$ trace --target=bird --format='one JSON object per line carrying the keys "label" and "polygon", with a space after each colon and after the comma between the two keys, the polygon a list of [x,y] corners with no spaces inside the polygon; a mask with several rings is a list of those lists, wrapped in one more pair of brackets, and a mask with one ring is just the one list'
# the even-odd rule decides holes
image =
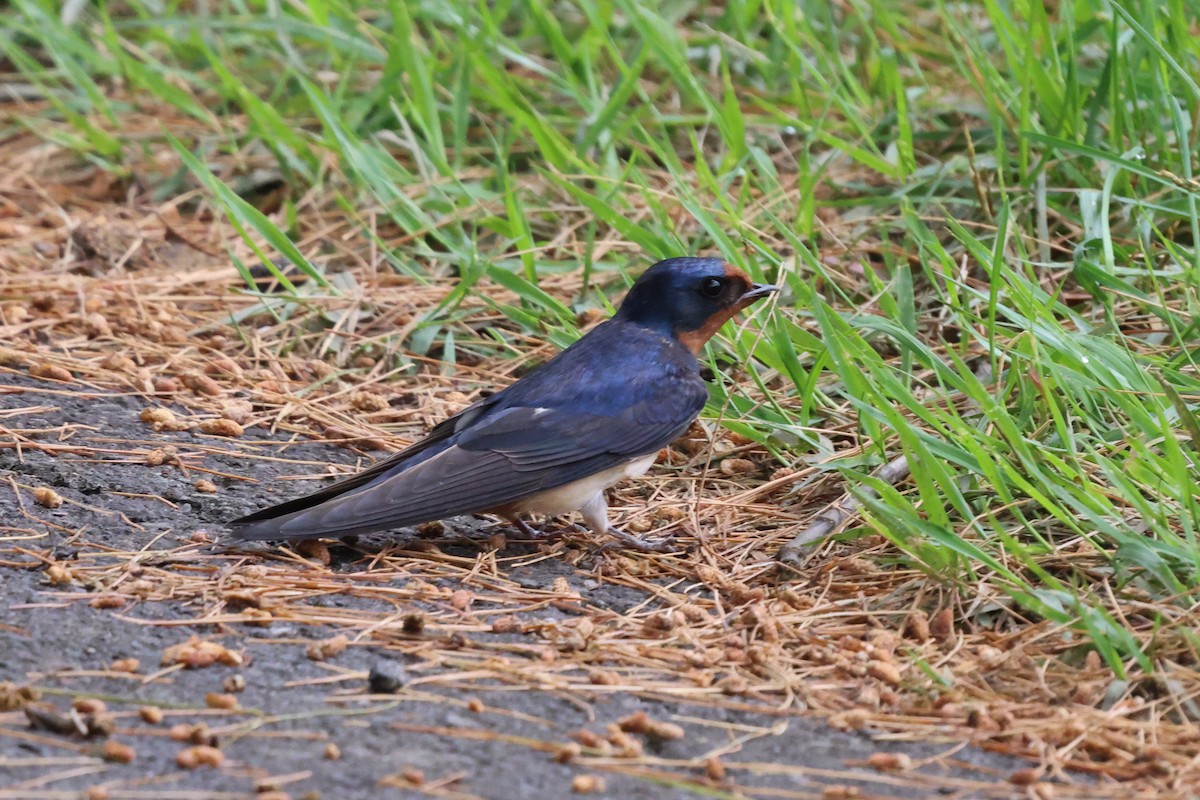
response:
{"label": "bird", "polygon": [[490,513],[506,519],[526,535],[534,535],[521,516],[537,513],[553,517],[579,511],[588,529],[639,550],[663,549],[610,524],[605,491],[616,482],[645,474],[663,448],[684,433],[700,413],[708,396],[698,357],[705,343],[739,311],[778,290],[778,286],[753,282],[743,270],[720,259],[688,256],[660,260],[639,275],[614,315],[542,365],[504,389],[478,401],[432,428],[424,439],[350,477],[305,496],[246,515],[229,523],[236,539],[253,541],[337,538],[410,526],[458,515]]}

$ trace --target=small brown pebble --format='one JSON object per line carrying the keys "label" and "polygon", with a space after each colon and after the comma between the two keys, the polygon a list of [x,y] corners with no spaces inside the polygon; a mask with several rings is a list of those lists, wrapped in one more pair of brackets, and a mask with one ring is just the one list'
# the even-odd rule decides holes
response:
{"label": "small brown pebble", "polygon": [[523,625],[515,616],[507,615],[498,618],[492,622],[492,633],[520,633],[523,629]]}
{"label": "small brown pebble", "polygon": [[70,584],[74,579],[74,575],[70,569],[60,564],[51,564],[46,571],[47,578],[52,585],[59,586]]}
{"label": "small brown pebble", "polygon": [[587,729],[580,729],[570,736],[584,746],[593,749],[597,749],[602,748],[605,743],[603,737],[596,733]]}
{"label": "small brown pebble", "polygon": [[863,796],[857,787],[842,785],[831,785],[824,788],[821,795],[822,800],[854,800]]}
{"label": "small brown pebble", "polygon": [[652,513],[653,517],[657,520],[663,522],[676,522],[685,518],[686,514],[682,509],[674,505],[662,505],[655,508]]}
{"label": "small brown pebble", "polygon": [[633,733],[644,733],[648,730],[652,723],[648,715],[643,711],[639,711],[621,719],[617,722],[617,726],[621,731]]}
{"label": "small brown pebble", "polygon": [[207,745],[192,745],[192,750],[196,751],[196,757],[200,764],[204,766],[211,766],[215,768],[224,764],[224,754],[215,747]]}
{"label": "small brown pebble", "polygon": [[64,502],[62,497],[54,490],[48,487],[37,487],[34,491],[34,498],[37,503],[42,506],[51,509],[60,507]]}
{"label": "small brown pebble", "polygon": [[940,641],[944,641],[954,634],[953,615],[953,611],[949,608],[945,608],[940,610],[931,618],[929,627],[931,636]]}
{"label": "small brown pebble", "polygon": [[601,685],[614,686],[620,684],[620,676],[616,672],[605,670],[591,670],[587,675],[588,681],[594,685]]}
{"label": "small brown pebble", "polygon": [[158,340],[170,344],[183,344],[188,342],[189,338],[187,333],[182,327],[175,325],[162,325],[158,332]]}
{"label": "small brown pebble", "polygon": [[194,669],[207,667],[218,663],[228,666],[240,666],[243,662],[242,654],[231,650],[216,642],[203,640],[193,636],[188,641],[168,647],[164,652],[162,658],[162,666],[170,666],[178,663]]}
{"label": "small brown pebble", "polygon": [[10,681],[1,681],[0,686],[0,711],[9,711],[21,709],[31,702],[40,699],[42,693],[30,686],[18,686]]}
{"label": "small brown pebble", "polygon": [[128,357],[117,353],[110,353],[103,358],[100,363],[100,367],[105,370],[117,372],[128,372],[133,371],[136,367],[135,362]]}
{"label": "small brown pebble", "polygon": [[720,465],[720,469],[722,473],[728,476],[743,475],[754,473],[757,469],[757,465],[752,461],[742,458],[726,458],[721,461]]}
{"label": "small brown pebble", "polygon": [[644,619],[642,626],[642,634],[650,638],[662,638],[676,627],[676,622],[672,615],[668,612],[652,614]]}
{"label": "small brown pebble", "polygon": [[237,709],[238,701],[234,695],[214,692],[208,692],[205,697],[205,703],[210,709],[229,710]]}
{"label": "small brown pebble", "polygon": [[84,714],[83,719],[86,728],[85,737],[90,738],[98,738],[110,736],[115,731],[115,722],[112,716],[107,714]]}
{"label": "small brown pebble", "polygon": [[338,745],[332,742],[328,742],[325,746],[323,755],[326,760],[339,760],[341,757],[341,751]]}
{"label": "small brown pebble", "polygon": [[623,527],[629,532],[634,533],[647,533],[653,528],[652,524],[648,519],[642,518],[634,518],[626,521]]}
{"label": "small brown pebble", "polygon": [[239,376],[241,373],[241,369],[234,360],[224,355],[213,355],[204,367],[204,374],[210,376],[219,376],[223,375],[234,376]]}
{"label": "small brown pebble", "polygon": [[685,732],[681,726],[673,723],[657,721],[653,721],[646,732],[648,738],[664,741],[672,741],[684,738]]}
{"label": "small brown pebble", "polygon": [[929,639],[931,635],[930,628],[930,623],[927,615],[922,610],[914,610],[907,618],[905,626],[905,634],[909,637],[918,641],[925,641]]}
{"label": "small brown pebble", "polygon": [[603,309],[594,308],[590,308],[579,312],[576,316],[577,327],[585,329],[595,325],[607,318],[607,315]]}
{"label": "small brown pebble", "polygon": [[477,698],[470,698],[467,702],[467,709],[473,713],[481,713],[486,708],[483,702]]}
{"label": "small brown pebble", "polygon": [[1019,786],[1030,786],[1037,783],[1044,774],[1044,770],[1040,767],[1032,767],[1018,770],[1014,772],[1009,776],[1008,781],[1013,784]]}
{"label": "small brown pebble", "polygon": [[199,427],[202,432],[211,435],[234,438],[239,437],[243,434],[244,430],[242,426],[232,420],[221,418],[203,420]]}
{"label": "small brown pebble", "polygon": [[885,771],[905,771],[912,768],[912,761],[911,757],[903,753],[896,753],[878,752],[871,755],[868,759],[869,766],[876,770]]}
{"label": "small brown pebble", "polygon": [[159,376],[153,380],[153,388],[156,394],[175,394],[182,390],[182,385],[179,380],[168,376]]}
{"label": "small brown pebble", "polygon": [[723,781],[726,775],[726,770],[724,765],[717,756],[710,756],[705,763],[705,772],[707,777],[714,781]]}
{"label": "small brown pebble", "polygon": [[464,589],[460,589],[453,592],[450,601],[452,607],[456,610],[462,612],[466,610],[474,602],[475,596],[473,592]]}
{"label": "small brown pebble", "polygon": [[176,757],[176,763],[180,768],[187,769],[196,769],[201,763],[192,748],[188,748],[179,752]]}
{"label": "small brown pebble", "polygon": [[108,337],[112,335],[112,330],[110,325],[106,318],[101,314],[94,312],[85,316],[83,321],[85,330],[89,338],[95,338]]}
{"label": "small brown pebble", "polygon": [[868,674],[890,685],[895,686],[900,684],[901,680],[901,675],[899,670],[895,665],[885,661],[873,660],[868,663],[867,668]]}
{"label": "small brown pebble", "polygon": [[32,377],[44,379],[68,382],[73,381],[73,376],[71,372],[61,366],[45,363],[41,363],[30,368],[29,373]]}
{"label": "small brown pebble", "polygon": [[211,480],[202,478],[195,481],[194,488],[197,492],[212,494],[218,492],[218,487]]}
{"label": "small brown pebble", "polygon": [[213,397],[220,395],[221,391],[220,385],[212,378],[206,375],[193,373],[183,375],[181,380],[185,386],[197,394]]}
{"label": "small brown pebble", "polygon": [[251,402],[243,399],[230,399],[222,402],[220,415],[224,418],[229,419],[244,426],[253,416],[253,406]]}
{"label": "small brown pebble", "polygon": [[946,702],[940,706],[937,710],[938,715],[947,719],[953,719],[962,716],[964,712],[964,708],[960,703],[952,702]]}
{"label": "small brown pebble", "polygon": [[90,607],[97,609],[107,609],[120,608],[125,605],[125,599],[117,595],[107,594],[96,597],[89,601]]}
{"label": "small brown pebble", "polygon": [[96,785],[87,788],[84,793],[84,800],[110,800],[111,795],[108,789],[103,786]]}
{"label": "small brown pebble", "polygon": [[578,775],[573,778],[571,786],[571,792],[578,794],[582,794],[597,793],[605,791],[606,785],[603,777],[592,775]]}
{"label": "small brown pebble", "polygon": [[136,758],[136,751],[129,745],[110,739],[105,742],[103,746],[101,755],[104,760],[117,763],[126,764],[130,763]]}
{"label": "small brown pebble", "polygon": [[165,446],[167,447],[155,448],[146,453],[145,460],[146,464],[150,466],[159,466],[165,463],[175,463],[179,461],[176,455],[176,449],[172,446]]}
{"label": "small brown pebble", "polygon": [[332,560],[332,556],[326,543],[320,540],[314,539],[300,541],[296,543],[296,550],[303,558],[326,566],[330,564]]}
{"label": "small brown pebble", "polygon": [[349,399],[352,406],[359,411],[370,412],[376,412],[385,410],[389,408],[389,404],[386,398],[378,394],[362,391],[357,391],[350,394]]}
{"label": "small brown pebble", "polygon": [[987,668],[995,668],[1004,662],[1007,658],[1007,654],[998,648],[988,645],[981,645],[976,652],[980,660]]}
{"label": "small brown pebble", "polygon": [[620,730],[616,725],[608,725],[607,739],[615,749],[617,757],[628,758],[637,758],[643,756],[643,747],[641,741]]}
{"label": "small brown pebble", "polygon": [[169,736],[172,740],[182,742],[190,740],[195,726],[184,723],[180,723],[172,726],[169,730]]}
{"label": "small brown pebble", "polygon": [[243,675],[239,674],[228,676],[223,680],[223,689],[229,693],[238,693],[244,690],[246,686],[246,681]]}
{"label": "small brown pebble", "polygon": [[559,763],[568,763],[573,761],[581,755],[582,749],[578,743],[571,742],[561,746],[553,753],[553,760]]}
{"label": "small brown pebble", "polygon": [[25,365],[25,357],[17,351],[4,347],[0,347],[0,366],[15,367],[20,367]]}
{"label": "small brown pebble", "polygon": [[312,661],[325,661],[338,655],[345,651],[349,643],[348,637],[342,633],[329,639],[311,643],[306,648],[306,656]]}
{"label": "small brown pebble", "polygon": [[74,710],[81,714],[104,714],[107,710],[107,705],[101,700],[96,698],[86,697],[81,697],[73,700],[71,705]]}
{"label": "small brown pebble", "polygon": [[417,786],[423,785],[425,781],[424,774],[421,770],[413,767],[408,767],[401,770],[400,776],[403,780],[412,785]]}
{"label": "small brown pebble", "polygon": [[445,533],[445,526],[443,522],[438,520],[421,523],[417,527],[418,533],[421,537],[432,538],[439,536]]}
{"label": "small brown pebble", "polygon": [[135,658],[126,658],[113,661],[109,669],[114,672],[127,673],[135,673],[138,671],[140,664],[139,660]]}
{"label": "small brown pebble", "polygon": [[182,424],[171,410],[163,407],[149,407],[142,410],[139,415],[140,421],[149,424],[155,431],[170,430],[179,430]]}
{"label": "small brown pebble", "polygon": [[216,734],[204,723],[195,723],[191,728],[188,739],[193,744],[213,747],[217,747],[218,741]]}
{"label": "small brown pebble", "polygon": [[828,719],[829,724],[836,729],[845,731],[850,730],[861,730],[866,726],[870,719],[870,714],[866,709],[857,708],[835,714]]}
{"label": "small brown pebble", "polygon": [[141,706],[138,711],[139,716],[144,723],[156,725],[163,721],[164,715],[161,708],[154,706]]}

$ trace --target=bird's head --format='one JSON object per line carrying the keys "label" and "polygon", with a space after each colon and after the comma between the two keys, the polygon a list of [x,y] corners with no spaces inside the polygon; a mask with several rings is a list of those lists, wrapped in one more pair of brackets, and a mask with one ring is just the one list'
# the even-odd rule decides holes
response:
{"label": "bird's head", "polygon": [[698,353],[722,325],[745,307],[777,290],[777,286],[753,283],[744,271],[717,258],[680,257],[659,261],[641,275],[627,294],[615,318],[659,331],[673,337],[694,353]]}

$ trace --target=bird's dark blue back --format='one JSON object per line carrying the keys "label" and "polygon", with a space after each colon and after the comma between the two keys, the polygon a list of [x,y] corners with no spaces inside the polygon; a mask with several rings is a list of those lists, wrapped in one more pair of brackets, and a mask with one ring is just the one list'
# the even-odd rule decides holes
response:
{"label": "bird's dark blue back", "polygon": [[[614,319],[605,322],[589,333],[584,348],[582,339],[512,386],[489,399],[488,415],[511,407],[550,407],[572,409],[580,413],[614,417],[623,415],[633,406],[640,406],[639,421],[658,421],[642,418],[641,414],[655,415],[655,410],[675,416],[688,399],[703,401],[706,392],[695,356],[673,340],[659,333],[631,323]],[[675,402],[661,405],[650,401],[660,395]]]}

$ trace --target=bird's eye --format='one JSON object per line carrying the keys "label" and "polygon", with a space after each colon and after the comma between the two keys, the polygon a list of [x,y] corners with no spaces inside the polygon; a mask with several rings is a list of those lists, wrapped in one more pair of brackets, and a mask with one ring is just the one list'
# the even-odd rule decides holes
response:
{"label": "bird's eye", "polygon": [[700,291],[703,296],[710,298],[718,297],[722,292],[725,285],[725,281],[714,277],[704,278],[700,285]]}

